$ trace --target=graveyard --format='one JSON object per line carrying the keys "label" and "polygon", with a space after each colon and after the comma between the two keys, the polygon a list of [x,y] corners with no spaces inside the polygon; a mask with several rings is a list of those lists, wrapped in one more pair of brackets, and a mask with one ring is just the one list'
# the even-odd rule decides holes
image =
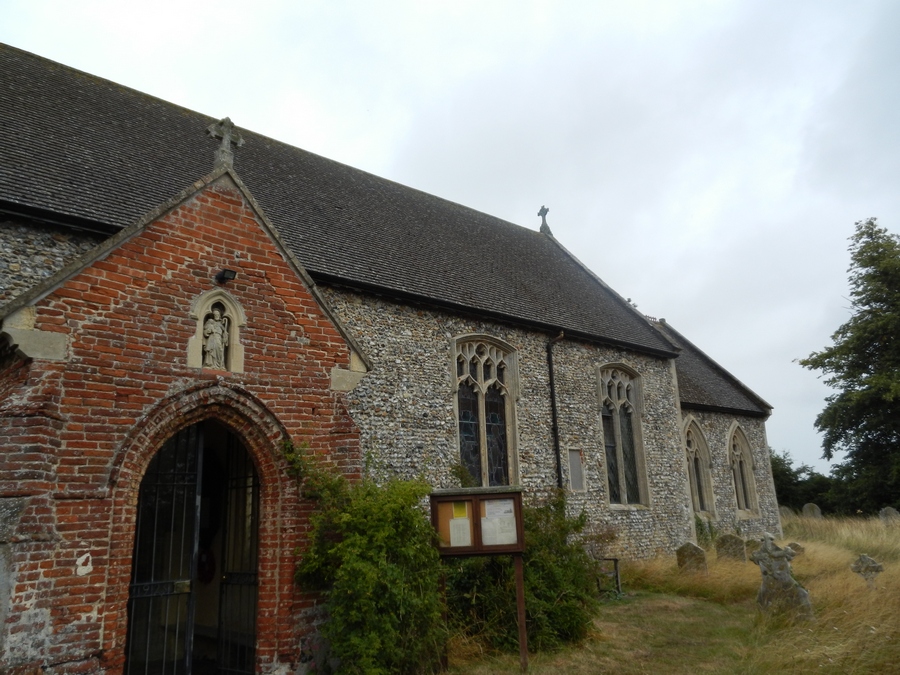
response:
{"label": "graveyard", "polygon": [[[781,551],[788,549],[793,579],[808,593],[812,616],[763,612],[757,604],[762,572],[752,558],[759,555],[751,544],[746,563],[729,553],[729,546],[717,548],[715,540],[705,542],[706,571],[689,566],[679,567],[674,555],[622,565],[622,595],[603,602],[590,635],[582,644],[556,652],[531,655],[530,673],[685,673],[739,673],[747,675],[770,673],[900,673],[900,519],[890,513],[868,518],[816,517],[782,513],[783,537],[772,544]],[[450,674],[519,673],[517,655],[488,653],[478,645],[457,637],[450,644]],[[875,562],[876,568],[862,559],[863,555]]]}

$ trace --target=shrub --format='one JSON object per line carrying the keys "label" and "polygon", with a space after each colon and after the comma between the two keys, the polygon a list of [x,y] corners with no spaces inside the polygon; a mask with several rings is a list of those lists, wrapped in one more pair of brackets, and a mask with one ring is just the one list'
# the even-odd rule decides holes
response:
{"label": "shrub", "polygon": [[431,488],[419,481],[392,481],[380,487],[370,480],[352,484],[330,472],[317,468],[292,447],[285,453],[304,485],[304,495],[316,494],[317,509],[312,518],[312,529],[309,544],[302,554],[295,576],[301,585],[324,593],[329,617],[322,630],[340,664],[339,672],[375,674],[388,673],[411,674],[437,671],[446,640],[440,591],[441,564],[434,542],[434,530],[418,504]]}
{"label": "shrub", "polygon": [[[586,638],[597,606],[597,567],[574,536],[582,532],[586,517],[571,518],[566,515],[564,493],[560,492],[545,505],[523,508],[525,539],[524,567],[528,644],[531,651],[549,650]],[[500,649],[513,650],[518,649],[518,635],[514,565],[510,555],[447,560],[445,564],[447,572],[447,601],[453,626]]]}

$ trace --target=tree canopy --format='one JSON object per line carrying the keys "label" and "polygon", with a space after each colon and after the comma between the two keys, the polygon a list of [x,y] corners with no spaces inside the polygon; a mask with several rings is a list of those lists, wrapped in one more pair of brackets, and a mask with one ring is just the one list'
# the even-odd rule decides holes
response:
{"label": "tree canopy", "polygon": [[844,483],[846,494],[862,511],[873,511],[887,505],[897,506],[900,499],[900,338],[900,237],[878,226],[875,217],[856,223],[856,230],[850,241],[851,265],[849,269],[851,316],[832,336],[833,344],[800,361],[801,366],[823,372],[827,384],[837,391],[826,399],[826,406],[815,421],[815,427],[824,433],[823,456],[831,460],[836,452],[846,452],[846,458],[832,473]]}

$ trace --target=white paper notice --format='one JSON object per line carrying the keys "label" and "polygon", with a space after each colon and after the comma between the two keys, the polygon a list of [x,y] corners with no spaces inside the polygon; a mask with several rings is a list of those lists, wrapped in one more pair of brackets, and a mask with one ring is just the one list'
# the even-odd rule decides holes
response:
{"label": "white paper notice", "polygon": [[470,522],[469,518],[454,518],[450,520],[450,546],[455,547],[472,545],[471,536]]}
{"label": "white paper notice", "polygon": [[517,543],[516,525],[514,511],[514,503],[512,499],[485,500],[485,517],[481,519],[482,541],[483,545],[511,545]]}
{"label": "white paper notice", "polygon": [[509,517],[493,518],[482,518],[481,522],[482,536],[482,543],[485,545],[509,545],[517,543],[516,525],[514,516]]}
{"label": "white paper notice", "polygon": [[485,507],[485,518],[491,519],[505,517],[514,517],[514,501],[511,499],[493,499],[484,501]]}

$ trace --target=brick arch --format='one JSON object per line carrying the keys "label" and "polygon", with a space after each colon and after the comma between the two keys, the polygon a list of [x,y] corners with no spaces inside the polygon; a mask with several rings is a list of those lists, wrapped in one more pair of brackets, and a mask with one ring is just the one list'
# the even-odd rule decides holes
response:
{"label": "brick arch", "polygon": [[193,386],[170,396],[156,406],[131,432],[116,454],[109,484],[111,502],[110,542],[106,590],[103,649],[106,666],[116,673],[124,663],[127,622],[127,606],[139,487],[149,463],[168,438],[184,428],[211,419],[223,424],[236,434],[254,463],[260,480],[259,581],[258,594],[257,659],[272,659],[286,650],[285,641],[289,640],[294,592],[293,574],[294,566],[293,552],[300,543],[299,492],[296,481],[287,474],[281,454],[281,445],[289,436],[277,418],[257,399],[240,387],[220,381]]}

